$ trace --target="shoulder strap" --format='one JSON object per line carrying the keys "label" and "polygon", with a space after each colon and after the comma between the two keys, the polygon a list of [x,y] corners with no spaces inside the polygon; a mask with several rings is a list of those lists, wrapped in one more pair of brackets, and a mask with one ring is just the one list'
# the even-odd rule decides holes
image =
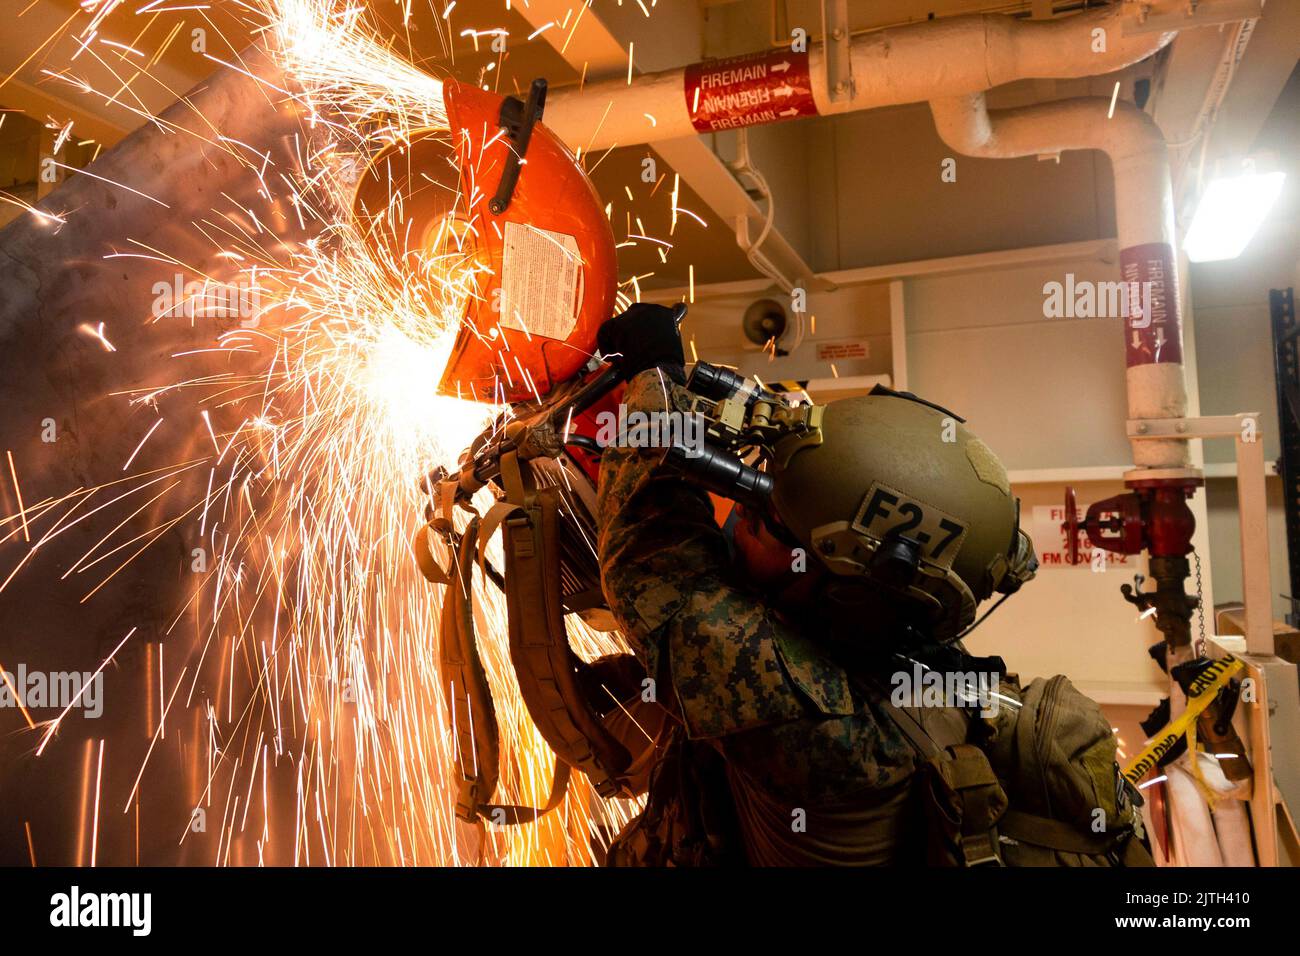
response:
{"label": "shoulder strap", "polygon": [[472,571],[479,520],[476,516],[469,523],[458,544],[443,601],[439,663],[444,692],[450,708],[460,781],[456,811],[461,818],[472,821],[478,818],[478,810],[492,796],[498,781],[499,742],[494,705],[484,669],[476,647],[472,606]]}
{"label": "shoulder strap", "polygon": [[878,699],[877,703],[894,722],[921,756],[930,759],[941,754],[942,750],[917,719],[904,709],[897,706],[885,696]]}
{"label": "shoulder strap", "polygon": [[[922,790],[930,830],[931,862],[951,861],[960,866],[1002,865],[997,824],[1007,809],[1007,798],[985,753],[977,746],[966,742],[942,748],[914,716],[882,695],[875,702],[894,722],[923,759],[918,771],[928,778]],[[946,848],[955,844],[956,854]]]}
{"label": "shoulder strap", "polygon": [[503,532],[510,654],[525,705],[543,738],[562,761],[584,772],[602,797],[621,795],[624,789],[621,779],[633,761],[626,747],[608,731],[578,678],[579,663],[568,643],[561,592],[558,494],[555,489],[537,489],[513,452],[502,457],[502,475],[508,498],[491,510]]}

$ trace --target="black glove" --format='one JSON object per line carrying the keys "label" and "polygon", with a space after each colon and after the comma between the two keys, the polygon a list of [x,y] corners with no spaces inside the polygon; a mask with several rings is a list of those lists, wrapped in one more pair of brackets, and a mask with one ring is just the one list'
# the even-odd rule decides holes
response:
{"label": "black glove", "polygon": [[625,312],[608,320],[598,329],[597,344],[603,356],[617,362],[628,379],[641,371],[657,367],[665,368],[679,383],[684,380],[684,352],[677,323],[672,309],[648,303],[635,303]]}

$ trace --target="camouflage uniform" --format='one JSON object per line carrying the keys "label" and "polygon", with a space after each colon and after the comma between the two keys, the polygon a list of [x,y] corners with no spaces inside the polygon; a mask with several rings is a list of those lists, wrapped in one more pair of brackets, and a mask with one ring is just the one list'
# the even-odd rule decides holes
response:
{"label": "camouflage uniform", "polygon": [[[610,448],[603,455],[598,493],[599,547],[603,588],[613,612],[649,676],[656,677],[659,701],[678,717],[690,742],[707,741],[723,756],[747,859],[754,864],[879,864],[902,861],[909,786],[918,758],[896,723],[854,685],[843,668],[818,652],[811,635],[777,616],[740,579],[706,493],[658,466],[663,449]],[[686,392],[655,369],[634,377],[624,398],[628,411],[685,410]]]}

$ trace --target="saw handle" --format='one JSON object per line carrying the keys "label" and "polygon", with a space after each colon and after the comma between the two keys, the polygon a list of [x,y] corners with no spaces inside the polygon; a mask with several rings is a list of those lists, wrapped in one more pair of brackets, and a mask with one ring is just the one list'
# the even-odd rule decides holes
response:
{"label": "saw handle", "polygon": [[498,123],[506,132],[512,147],[495,194],[489,203],[489,209],[493,215],[501,215],[509,206],[514,193],[535,124],[542,119],[547,91],[547,80],[538,78],[532,82],[526,104],[514,97],[506,97],[501,106]]}
{"label": "saw handle", "polygon": [[[572,417],[580,414],[626,379],[620,364],[616,358],[606,359],[607,365],[599,374],[576,392],[572,397],[556,406],[549,416],[550,425],[560,430]],[[672,313],[675,325],[679,328],[687,313],[686,303],[679,303],[673,307]]]}
{"label": "saw handle", "polygon": [[[627,379],[620,364],[616,359],[610,359],[598,373],[571,395],[554,405],[546,415],[544,422],[557,432],[561,432],[572,419],[590,407]],[[496,441],[477,441],[477,449],[468,461],[464,460],[459,472],[458,498],[467,499],[481,487],[499,475],[501,455],[518,448],[521,443],[519,438],[502,438]],[[450,476],[446,469],[439,468],[424,479],[423,485],[426,489]],[[675,323],[679,328],[688,311],[685,303],[678,303],[672,310]]]}

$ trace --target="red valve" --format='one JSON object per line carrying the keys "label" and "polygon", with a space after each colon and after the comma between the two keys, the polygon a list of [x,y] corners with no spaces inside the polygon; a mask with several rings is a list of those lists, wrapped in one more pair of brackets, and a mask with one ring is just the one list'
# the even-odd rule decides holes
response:
{"label": "red valve", "polygon": [[[1144,528],[1148,520],[1149,501],[1163,502],[1170,493],[1146,490],[1121,494],[1092,503],[1083,517],[1079,518],[1076,493],[1072,487],[1067,486],[1065,500],[1066,520],[1061,523],[1062,531],[1068,535],[1067,560],[1072,565],[1081,563],[1079,535],[1084,533],[1092,547],[1119,554],[1136,554],[1148,547]],[[1174,507],[1180,504],[1185,512],[1184,491],[1179,485],[1173,493],[1177,500]],[[1176,524],[1176,513],[1166,520],[1171,525]],[[1185,553],[1188,548],[1176,553]]]}

